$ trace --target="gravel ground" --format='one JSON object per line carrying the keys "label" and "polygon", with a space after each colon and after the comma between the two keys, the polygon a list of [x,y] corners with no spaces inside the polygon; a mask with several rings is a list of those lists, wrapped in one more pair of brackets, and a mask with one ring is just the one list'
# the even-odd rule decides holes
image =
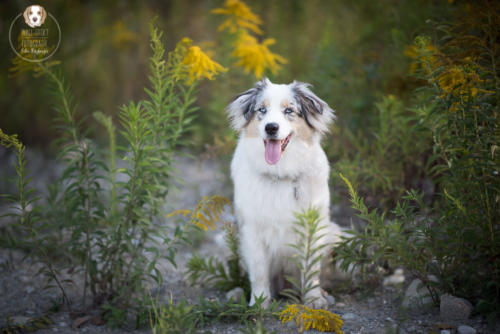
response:
{"label": "gravel ground", "polygon": [[[476,329],[478,333],[500,333],[500,328],[497,323],[496,329],[489,329],[481,318],[475,317],[460,321],[444,321],[440,319],[439,308],[430,307],[423,310],[407,311],[400,306],[406,289],[411,280],[408,276],[402,284],[383,286],[382,276],[370,282],[358,283],[356,288],[352,288],[347,281],[342,284],[343,288],[334,289],[332,293],[336,301],[329,309],[344,316],[344,333],[421,333],[455,333],[459,325],[468,325]],[[9,317],[17,321],[40,317],[55,305],[60,297],[57,290],[44,288],[44,281],[35,275],[40,265],[31,263],[29,258],[23,260],[23,252],[0,249],[0,329],[5,328]],[[177,164],[178,176],[184,181],[176,192],[171,193],[167,199],[168,208],[191,208],[205,195],[218,194],[231,197],[231,189],[226,168],[222,168],[217,162],[192,158],[179,158]],[[189,302],[196,302],[202,296],[224,300],[224,295],[219,292],[205,288],[189,286],[186,282],[185,273],[186,264],[194,249],[186,247],[179,251],[176,259],[178,264],[177,269],[165,261],[160,264],[165,279],[161,291],[166,298],[172,297],[174,301],[185,299]],[[88,323],[73,331],[71,326],[74,321],[66,310],[48,312],[51,322],[46,329],[38,329],[35,333],[151,333],[146,329],[113,329]],[[54,161],[46,159],[38,153],[28,151],[28,165],[39,167],[33,173],[36,187],[41,187],[55,178],[60,169]],[[201,254],[209,254],[222,258],[228,254],[219,231],[208,233],[196,249]],[[203,333],[240,333],[244,326],[236,322],[217,322],[199,331]],[[11,172],[7,165],[11,158],[5,151],[0,151],[0,193],[6,191],[5,176]],[[286,325],[282,326],[279,320],[270,318],[264,322],[266,329],[280,333],[297,333],[294,326]],[[332,208],[333,214],[343,223],[349,222],[350,209],[335,204]],[[69,294],[74,296],[78,291],[70,289]]]}

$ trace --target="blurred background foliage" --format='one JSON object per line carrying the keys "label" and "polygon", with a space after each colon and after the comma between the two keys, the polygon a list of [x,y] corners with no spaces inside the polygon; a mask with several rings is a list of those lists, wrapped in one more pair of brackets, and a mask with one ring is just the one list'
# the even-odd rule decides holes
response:
{"label": "blurred background foliage", "polygon": [[[268,73],[272,81],[287,82],[295,79],[314,83],[314,90],[337,110],[340,128],[347,127],[354,133],[374,125],[377,121],[374,103],[380,96],[390,93],[406,98],[415,86],[414,80],[408,77],[408,60],[402,52],[416,35],[434,29],[428,22],[445,16],[454,6],[445,1],[338,1],[296,1],[252,1],[250,7],[262,20],[261,30],[265,33],[259,39],[271,37],[277,42],[270,48],[289,61],[276,74]],[[231,34],[217,29],[224,19],[209,12],[224,5],[222,1],[51,1],[46,7],[58,20],[62,29],[62,42],[54,58],[61,60],[68,80],[73,83],[75,94],[82,111],[89,114],[98,109],[109,115],[116,115],[118,106],[130,100],[142,97],[146,78],[148,51],[148,21],[158,14],[157,25],[166,32],[167,49],[173,47],[182,37],[189,37],[197,44],[211,52],[217,61],[232,70],[216,81],[204,83],[200,89],[198,127],[192,134],[197,149],[203,150],[205,144],[214,144],[214,133],[221,142],[229,133],[223,110],[231,97],[253,84],[255,77],[231,65]],[[4,74],[0,78],[0,106],[2,110],[2,127],[10,133],[17,133],[28,146],[46,147],[55,134],[50,124],[54,113],[47,106],[47,97],[38,80],[34,80],[28,75],[12,78],[7,75],[13,54],[8,45],[7,34],[12,19],[29,4],[25,1],[9,1],[0,3],[3,44],[0,65]]]}

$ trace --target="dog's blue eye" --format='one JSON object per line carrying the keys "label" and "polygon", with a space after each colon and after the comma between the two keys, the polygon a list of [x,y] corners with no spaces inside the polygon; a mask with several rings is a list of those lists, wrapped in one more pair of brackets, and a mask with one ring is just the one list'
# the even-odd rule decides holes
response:
{"label": "dog's blue eye", "polygon": [[290,108],[287,108],[284,110],[285,114],[290,114],[294,111]]}
{"label": "dog's blue eye", "polygon": [[265,114],[267,112],[266,108],[262,107],[257,110],[263,114]]}

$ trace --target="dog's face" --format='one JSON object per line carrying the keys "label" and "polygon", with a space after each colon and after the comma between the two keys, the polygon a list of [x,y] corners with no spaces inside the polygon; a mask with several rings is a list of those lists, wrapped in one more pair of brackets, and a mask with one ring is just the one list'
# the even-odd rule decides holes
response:
{"label": "dog's face", "polygon": [[277,164],[290,142],[299,140],[312,141],[313,137],[328,131],[328,125],[334,117],[333,110],[322,100],[309,90],[308,84],[294,81],[290,84],[273,84],[267,78],[256,83],[255,87],[238,95],[228,106],[228,111],[233,127],[238,131],[243,131],[244,135],[250,137],[260,137],[263,141],[265,149],[264,157],[267,163],[271,165]]}
{"label": "dog's face", "polygon": [[26,24],[27,24],[32,28],[41,26],[44,22],[47,14],[46,13],[45,9],[41,6],[37,5],[31,5],[33,6],[28,6],[24,12],[23,16],[24,16]]}

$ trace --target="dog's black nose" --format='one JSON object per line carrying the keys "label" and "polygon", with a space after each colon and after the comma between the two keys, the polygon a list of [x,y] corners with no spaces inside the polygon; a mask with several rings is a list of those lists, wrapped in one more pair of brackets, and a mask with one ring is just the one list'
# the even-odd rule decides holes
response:
{"label": "dog's black nose", "polygon": [[36,22],[37,21],[37,17],[33,17],[33,21]]}
{"label": "dog's black nose", "polygon": [[273,122],[274,123],[270,123],[266,124],[265,129],[265,130],[268,135],[275,136],[279,129],[279,125],[278,124]]}

